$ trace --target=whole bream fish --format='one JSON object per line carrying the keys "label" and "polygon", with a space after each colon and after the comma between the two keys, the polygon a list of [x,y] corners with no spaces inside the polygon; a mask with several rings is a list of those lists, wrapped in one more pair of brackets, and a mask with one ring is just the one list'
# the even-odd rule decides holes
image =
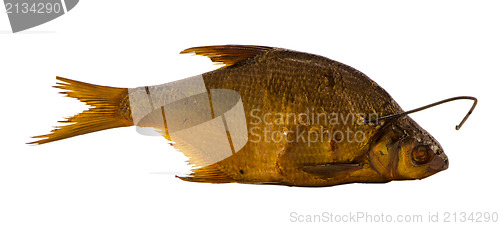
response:
{"label": "whole bream fish", "polygon": [[160,85],[134,88],[118,88],[94,85],[60,77],[56,87],[67,91],[60,92],[94,107],[65,120],[68,124],[55,129],[48,134],[34,137],[40,139],[31,143],[42,144],[92,132],[119,127],[136,126],[146,135],[151,134],[149,128],[162,135],[187,157],[194,168],[190,175],[178,178],[186,181],[220,183],[229,182],[275,184],[294,186],[327,186],[357,182],[387,182],[393,180],[422,179],[448,168],[448,159],[439,143],[407,115],[374,122],[366,123],[368,119],[375,119],[404,112],[387,92],[364,74],[347,65],[316,55],[279,48],[238,45],[225,45],[189,48],[180,53],[192,53],[210,57],[212,61],[226,64],[222,68],[182,80]]}

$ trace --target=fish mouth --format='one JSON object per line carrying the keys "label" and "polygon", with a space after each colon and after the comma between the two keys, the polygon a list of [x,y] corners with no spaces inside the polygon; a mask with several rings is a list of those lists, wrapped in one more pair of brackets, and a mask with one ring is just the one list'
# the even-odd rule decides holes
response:
{"label": "fish mouth", "polygon": [[447,156],[443,153],[443,154],[436,156],[430,163],[429,167],[431,171],[437,172],[445,170],[449,167],[449,161]]}

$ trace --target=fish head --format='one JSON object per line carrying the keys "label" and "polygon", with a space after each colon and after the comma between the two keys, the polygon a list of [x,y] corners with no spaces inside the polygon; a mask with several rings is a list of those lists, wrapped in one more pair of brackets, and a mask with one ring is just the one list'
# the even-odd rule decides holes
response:
{"label": "fish head", "polygon": [[448,168],[448,158],[437,140],[408,116],[404,116],[382,127],[382,134],[370,149],[369,160],[373,168],[385,179],[396,180],[422,179],[444,170]]}

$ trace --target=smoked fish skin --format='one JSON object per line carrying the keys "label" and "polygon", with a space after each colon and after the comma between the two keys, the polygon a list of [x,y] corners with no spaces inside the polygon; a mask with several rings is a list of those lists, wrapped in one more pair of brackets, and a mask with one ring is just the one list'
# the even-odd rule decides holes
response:
{"label": "smoked fish skin", "polygon": [[[225,63],[225,67],[202,74],[200,78],[209,93],[215,90],[231,90],[239,94],[244,112],[243,120],[246,127],[247,143],[240,149],[235,151],[228,157],[193,170],[192,174],[180,178],[187,181],[217,183],[237,182],[242,183],[273,184],[296,186],[330,186],[340,184],[360,182],[386,182],[394,180],[421,179],[448,168],[448,160],[439,143],[408,116],[377,123],[363,124],[368,117],[380,117],[404,112],[401,108],[385,90],[365,75],[352,67],[321,56],[284,49],[258,46],[226,45],[189,48],[181,53],[191,52],[209,57],[215,62]],[[183,123],[192,119],[207,117],[200,113],[181,107],[173,109],[166,105],[161,107],[162,114],[152,114],[150,91],[161,97],[172,95],[172,85],[160,85],[127,89],[98,86],[62,78],[57,78],[64,82],[60,88],[72,91],[64,94],[77,98],[94,106],[96,117],[102,113],[111,114],[107,119],[115,119],[111,128],[131,125],[156,128],[195,164],[202,161],[205,153],[181,140],[174,140],[165,120],[143,120],[140,125],[133,115],[142,115],[146,118],[165,116],[165,111]],[[46,138],[35,142],[39,144],[74,136],[70,131],[76,131],[77,135],[84,134],[94,123],[90,117],[78,121],[78,115],[73,117],[74,125],[88,123],[87,127],[66,129],[65,133],[58,134],[64,127],[40,138]],[[109,100],[101,97],[103,90],[118,97]],[[212,104],[230,101],[210,99],[210,93],[209,98]],[[98,110],[103,106],[113,106],[111,110]],[[148,95],[138,95],[145,90]],[[159,108],[152,110],[160,112]]]}

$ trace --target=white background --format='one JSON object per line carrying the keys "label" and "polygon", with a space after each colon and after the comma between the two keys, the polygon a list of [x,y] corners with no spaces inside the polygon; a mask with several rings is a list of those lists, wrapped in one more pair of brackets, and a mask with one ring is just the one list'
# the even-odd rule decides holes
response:
{"label": "white background", "polygon": [[[211,225],[300,224],[291,220],[290,213],[307,214],[348,214],[360,211],[375,215],[422,214],[425,222],[429,213],[440,212],[440,222],[446,212],[499,212],[499,169],[500,153],[498,133],[500,58],[500,5],[494,1],[345,1],[306,2],[236,1],[209,1],[172,4],[165,1],[109,1],[82,1],[70,12],[50,22],[21,33],[12,34],[6,13],[0,15],[1,134],[0,169],[0,225]],[[139,135],[133,127],[108,130],[39,146],[26,145],[31,136],[45,134],[60,120],[84,110],[85,106],[77,101],[57,94],[58,90],[51,88],[57,76],[103,85],[130,87],[159,84],[199,74],[217,68],[208,59],[178,54],[183,49],[195,46],[220,44],[250,44],[282,47],[321,55],[350,65],[365,73],[388,91],[403,108],[408,110],[445,98],[462,95],[471,95],[480,99],[477,108],[460,131],[453,129],[472,105],[472,101],[457,101],[410,116],[441,143],[450,160],[449,169],[423,180],[390,182],[386,184],[353,184],[320,188],[309,188],[263,185],[188,183],[175,178],[175,172],[186,172],[185,157],[168,145],[164,138]],[[494,225],[468,222],[459,225]]]}

